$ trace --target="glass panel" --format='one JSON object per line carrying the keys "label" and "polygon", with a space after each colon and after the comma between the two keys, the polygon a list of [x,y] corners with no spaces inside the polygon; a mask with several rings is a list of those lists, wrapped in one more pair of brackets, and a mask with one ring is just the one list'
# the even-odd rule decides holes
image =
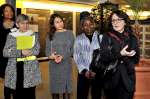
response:
{"label": "glass panel", "polygon": [[150,42],[145,42],[145,48],[150,48]]}
{"label": "glass panel", "polygon": [[140,47],[140,53],[142,56],[142,49]]}
{"label": "glass panel", "polygon": [[80,32],[80,28],[81,30],[80,25],[80,13],[78,11],[76,14],[76,34],[77,36]]}
{"label": "glass panel", "polygon": [[145,34],[145,40],[150,40],[150,34]]}
{"label": "glass panel", "polygon": [[146,27],[145,31],[148,32],[150,32],[150,27]]}
{"label": "glass panel", "polygon": [[143,39],[143,34],[139,34],[139,39],[143,40],[141,39]]}
{"label": "glass panel", "polygon": [[140,47],[142,47],[142,43],[143,44],[141,40],[139,43]]}
{"label": "glass panel", "polygon": [[150,58],[150,49],[145,49],[145,55],[143,55],[147,58]]}
{"label": "glass panel", "polygon": [[140,29],[140,32],[143,32],[143,27],[140,27],[139,31]]}
{"label": "glass panel", "polygon": [[41,45],[40,55],[38,56],[45,56],[45,43],[46,37],[48,30],[49,27],[48,26],[50,14],[50,11],[48,10],[43,10],[39,9],[41,10],[37,9],[27,9],[26,12],[27,10],[27,15],[31,16],[30,17],[30,24],[33,25],[38,25],[38,29],[40,40],[40,47]]}

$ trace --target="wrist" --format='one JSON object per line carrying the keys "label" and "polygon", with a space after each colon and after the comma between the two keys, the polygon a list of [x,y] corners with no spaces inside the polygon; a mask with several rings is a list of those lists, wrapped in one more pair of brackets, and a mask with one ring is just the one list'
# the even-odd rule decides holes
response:
{"label": "wrist", "polygon": [[85,74],[88,70],[87,69],[83,69],[81,73]]}

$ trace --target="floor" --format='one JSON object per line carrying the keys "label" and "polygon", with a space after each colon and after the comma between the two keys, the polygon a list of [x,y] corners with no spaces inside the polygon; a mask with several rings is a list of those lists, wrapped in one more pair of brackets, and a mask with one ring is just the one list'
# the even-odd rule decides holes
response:
{"label": "floor", "polygon": [[[48,67],[48,62],[42,62],[40,63],[40,67],[42,74],[42,84],[37,87],[36,92],[36,99],[51,99],[51,97],[49,89],[49,80],[48,77],[49,77],[48,73],[49,75],[48,70],[49,70]],[[76,99],[76,86],[77,78],[76,80],[77,76],[77,69],[75,65],[75,63],[73,63],[72,79],[73,91],[71,94],[71,99]],[[3,81],[4,80],[0,79],[0,99],[3,99]]]}

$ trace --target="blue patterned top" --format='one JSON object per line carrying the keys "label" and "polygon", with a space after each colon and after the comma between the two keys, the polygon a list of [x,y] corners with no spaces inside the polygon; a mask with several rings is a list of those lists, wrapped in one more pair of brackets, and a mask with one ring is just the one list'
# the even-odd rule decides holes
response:
{"label": "blue patterned top", "polygon": [[[89,39],[86,37],[85,33],[83,33],[78,36],[77,37],[75,41],[74,48],[74,59],[77,65],[79,73],[81,73],[83,69],[89,70],[90,62],[91,64],[92,58],[93,50],[99,48],[98,40],[97,37],[98,33],[99,32],[95,31],[92,38],[92,42],[90,43]],[[102,35],[99,36],[101,41],[102,38]]]}

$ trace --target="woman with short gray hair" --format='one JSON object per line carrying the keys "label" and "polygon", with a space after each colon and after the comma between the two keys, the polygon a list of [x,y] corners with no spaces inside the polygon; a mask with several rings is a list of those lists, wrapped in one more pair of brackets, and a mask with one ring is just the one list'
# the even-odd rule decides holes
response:
{"label": "woman with short gray hair", "polygon": [[[27,15],[22,14],[18,16],[16,20],[17,21],[16,26],[17,24],[18,29],[14,29],[8,34],[7,39],[3,52],[4,57],[8,57],[8,62],[5,74],[5,88],[11,89],[14,91],[13,94],[13,99],[35,99],[35,87],[41,83],[41,74],[39,68],[39,64],[36,58],[36,57],[39,53],[40,48],[38,36],[38,33],[34,33],[33,31],[29,30],[29,19]],[[5,97],[5,99],[9,99],[7,98]]]}

